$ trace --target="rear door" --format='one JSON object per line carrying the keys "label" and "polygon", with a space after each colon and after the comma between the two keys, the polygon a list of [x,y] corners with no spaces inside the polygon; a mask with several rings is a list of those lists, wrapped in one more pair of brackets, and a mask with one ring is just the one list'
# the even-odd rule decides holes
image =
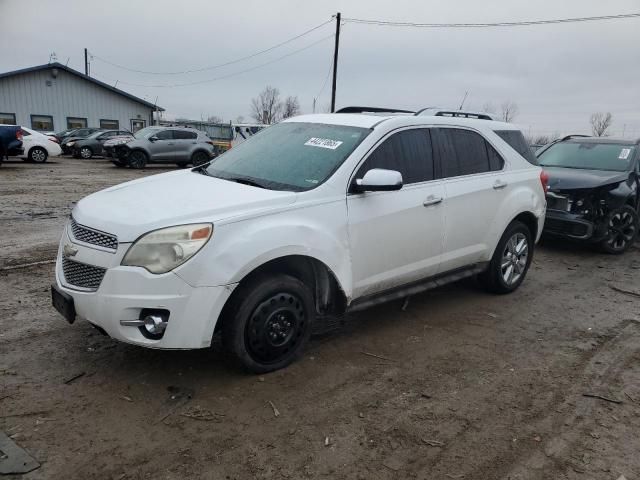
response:
{"label": "rear door", "polygon": [[397,191],[353,193],[347,195],[348,221],[353,280],[353,294],[355,298],[380,292],[436,274],[439,268],[442,245],[443,207],[442,202],[444,194],[442,181],[435,180],[434,161],[431,137],[428,128],[412,128],[390,134],[380,142],[358,167],[352,181],[363,177],[369,169],[378,168],[399,171],[403,177],[403,188]]}
{"label": "rear door", "polygon": [[175,159],[175,149],[174,130],[168,129],[160,131],[154,135],[157,139],[149,145],[150,158],[152,161],[171,162]]}
{"label": "rear door", "polygon": [[190,160],[191,156],[197,145],[197,134],[195,131],[183,130],[174,130],[175,156],[175,161],[181,161],[186,162]]}
{"label": "rear door", "polygon": [[455,127],[439,127],[432,130],[439,156],[440,175],[443,180],[444,190],[445,220],[441,271],[448,271],[485,260],[487,252],[492,241],[489,237],[492,225],[509,188],[504,169],[504,160],[490,143],[480,134],[473,130]]}

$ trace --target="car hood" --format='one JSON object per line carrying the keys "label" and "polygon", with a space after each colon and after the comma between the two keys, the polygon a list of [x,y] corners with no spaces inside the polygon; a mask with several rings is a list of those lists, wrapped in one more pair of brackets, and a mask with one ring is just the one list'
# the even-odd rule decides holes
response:
{"label": "car hood", "polygon": [[132,242],[144,233],[156,229],[176,225],[201,222],[215,222],[241,215],[269,211],[294,203],[296,199],[296,193],[263,189],[207,176],[190,170],[155,175],[118,185],[90,195],[79,201],[73,210],[72,214],[77,223],[118,236],[120,242]]}
{"label": "car hood", "polygon": [[628,177],[628,172],[609,171],[597,170],[589,170],[555,167],[543,167],[544,171],[549,175],[549,189],[553,191],[558,190],[585,189],[595,188],[609,184],[625,181]]}
{"label": "car hood", "polygon": [[71,141],[77,141],[86,139],[86,137],[66,137],[60,142],[63,143],[67,143]]}

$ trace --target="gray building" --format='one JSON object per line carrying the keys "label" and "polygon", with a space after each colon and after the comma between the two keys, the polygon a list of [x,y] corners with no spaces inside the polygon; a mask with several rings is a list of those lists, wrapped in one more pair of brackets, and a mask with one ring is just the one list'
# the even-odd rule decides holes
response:
{"label": "gray building", "polygon": [[60,131],[70,128],[95,127],[119,129],[135,131],[153,124],[153,110],[164,111],[160,107],[109,85],[59,63],[51,63],[34,67],[4,73],[0,73],[0,124],[17,124],[41,131]]}

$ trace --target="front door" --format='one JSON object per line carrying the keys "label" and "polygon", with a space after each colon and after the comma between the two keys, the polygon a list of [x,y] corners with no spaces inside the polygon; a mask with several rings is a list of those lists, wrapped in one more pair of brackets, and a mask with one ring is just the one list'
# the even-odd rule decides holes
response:
{"label": "front door", "polygon": [[175,147],[174,130],[166,129],[168,130],[162,130],[152,136],[156,138],[149,147],[150,156],[150,160],[166,162],[173,161],[175,156]]}
{"label": "front door", "polygon": [[399,171],[403,177],[403,188],[397,191],[381,192],[349,193],[347,199],[349,240],[352,260],[353,298],[370,295],[434,275],[438,273],[442,247],[443,205],[444,188],[442,182],[434,179],[434,159],[429,129],[419,128],[404,130],[391,134],[384,139],[357,169],[354,179],[362,178],[368,170],[378,168]]}

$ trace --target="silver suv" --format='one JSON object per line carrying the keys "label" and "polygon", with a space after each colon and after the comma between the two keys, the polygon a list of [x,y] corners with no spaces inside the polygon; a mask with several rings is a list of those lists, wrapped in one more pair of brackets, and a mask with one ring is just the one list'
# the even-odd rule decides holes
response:
{"label": "silver suv", "polygon": [[213,143],[204,132],[185,127],[173,127],[151,126],[140,130],[134,134],[134,139],[117,147],[113,163],[119,166],[129,166],[136,169],[144,168],[147,163],[174,163],[182,167],[190,163],[197,166],[207,163],[214,155],[214,148]]}

